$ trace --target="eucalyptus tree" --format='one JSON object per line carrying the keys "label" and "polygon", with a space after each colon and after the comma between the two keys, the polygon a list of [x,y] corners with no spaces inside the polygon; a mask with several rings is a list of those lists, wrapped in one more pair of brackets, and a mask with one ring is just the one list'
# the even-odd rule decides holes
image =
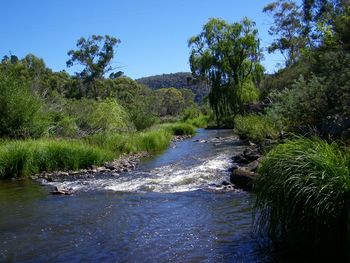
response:
{"label": "eucalyptus tree", "polygon": [[338,48],[344,49],[348,51],[350,50],[350,0],[303,0],[303,7],[305,22],[307,27],[312,34],[313,40],[331,49]]}
{"label": "eucalyptus tree", "polygon": [[276,37],[268,48],[268,52],[272,53],[279,50],[284,57],[286,66],[293,65],[299,58],[301,54],[301,50],[306,47],[307,41],[307,29],[304,25],[304,15],[302,7],[298,5],[296,1],[290,0],[278,0],[265,6],[263,12],[273,16],[274,22],[269,29],[269,34]]}
{"label": "eucalyptus tree", "polygon": [[79,64],[84,67],[82,71],[76,74],[86,83],[88,89],[88,93],[92,93],[93,97],[98,97],[98,89],[97,80],[102,79],[105,74],[113,69],[111,65],[112,60],[114,56],[114,50],[116,46],[120,43],[120,40],[114,37],[107,35],[103,36],[99,35],[93,35],[86,39],[83,37],[78,40],[76,45],[78,50],[71,50],[67,52],[70,58],[67,62],[67,67],[71,67],[77,64]]}
{"label": "eucalyptus tree", "polygon": [[211,86],[211,90],[209,94],[209,103],[215,114],[216,119],[218,126],[226,118],[239,113],[242,113],[244,101],[241,95],[246,83],[257,85],[263,73],[263,68],[260,64],[261,53],[259,45],[258,32],[255,27],[255,23],[245,17],[241,22],[231,24],[221,19],[211,18],[203,27],[201,33],[189,39],[188,44],[191,49],[190,60],[191,70],[194,77],[205,79]]}

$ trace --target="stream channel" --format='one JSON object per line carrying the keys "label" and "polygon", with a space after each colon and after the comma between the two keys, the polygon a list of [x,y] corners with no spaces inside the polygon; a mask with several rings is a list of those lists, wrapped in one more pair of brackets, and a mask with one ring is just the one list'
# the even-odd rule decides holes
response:
{"label": "stream channel", "polygon": [[252,230],[252,204],[255,198],[252,194],[242,191],[214,191],[214,184],[221,184],[224,180],[229,181],[229,169],[234,155],[242,152],[245,148],[231,130],[209,130],[199,129],[195,137],[184,141],[174,142],[170,148],[164,152],[142,161],[135,170],[116,177],[100,175],[93,179],[53,182],[51,185],[74,189],[74,194],[69,196],[50,195],[51,186],[41,186],[30,180],[0,182],[0,262],[265,262],[267,258]]}

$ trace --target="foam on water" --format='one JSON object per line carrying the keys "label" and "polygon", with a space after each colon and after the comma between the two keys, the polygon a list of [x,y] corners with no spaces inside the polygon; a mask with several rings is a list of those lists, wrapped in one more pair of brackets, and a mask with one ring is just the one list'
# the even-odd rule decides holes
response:
{"label": "foam on water", "polygon": [[118,177],[105,178],[101,179],[88,179],[72,181],[54,182],[49,183],[50,185],[68,189],[70,188],[74,191],[84,191],[97,190],[123,192],[147,191],[170,193],[192,191],[205,188],[210,184],[220,183],[228,178],[229,175],[227,171],[230,165],[230,160],[229,155],[221,154],[217,156],[193,166],[182,167],[181,163],[170,164],[155,168],[148,172],[141,172],[135,171],[128,174],[122,174]]}

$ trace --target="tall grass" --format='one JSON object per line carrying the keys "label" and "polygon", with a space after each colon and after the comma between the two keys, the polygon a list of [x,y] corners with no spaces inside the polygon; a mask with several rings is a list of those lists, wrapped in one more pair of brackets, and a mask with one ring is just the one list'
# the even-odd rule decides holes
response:
{"label": "tall grass", "polygon": [[5,143],[0,146],[0,178],[5,178],[20,177],[45,171],[64,170],[74,170],[87,167],[92,164],[100,164],[113,158],[112,152],[77,141],[40,139],[42,140],[12,141]]}
{"label": "tall grass", "polygon": [[202,114],[198,115],[200,116],[190,119],[186,120],[186,124],[187,123],[195,127],[200,128],[204,128],[208,126],[209,116],[208,116]]}
{"label": "tall grass", "polygon": [[196,131],[195,127],[192,125],[188,123],[178,122],[174,123],[167,123],[156,126],[156,129],[163,129],[168,132],[174,135],[194,135]]}
{"label": "tall grass", "polygon": [[169,145],[172,137],[171,133],[170,133],[165,130],[149,130],[151,131],[123,134],[97,134],[86,138],[87,142],[92,145],[95,145],[101,148],[106,149],[112,152],[116,155],[123,153],[133,153],[142,151],[155,152],[160,151],[166,149]]}
{"label": "tall grass", "polygon": [[96,134],[80,140],[62,140],[48,139],[17,141],[4,141],[0,142],[0,178],[4,178],[21,177],[45,171],[66,170],[75,170],[88,167],[93,164],[98,165],[118,157],[123,153],[134,153],[143,151],[152,152],[158,152],[166,149],[169,145],[173,135],[178,135],[195,134],[195,129],[192,125],[183,123],[174,123],[172,124],[163,124],[146,132],[120,133],[121,134],[113,133]]}
{"label": "tall grass", "polygon": [[257,216],[256,222],[259,230],[266,230],[274,240],[284,240],[289,252],[301,252],[303,256],[310,256],[314,259],[318,258],[330,262],[338,257],[346,258],[350,243],[350,216],[350,161],[349,152],[341,149],[336,143],[330,144],[320,139],[312,139],[298,138],[283,144],[279,145],[269,152],[261,164],[259,171],[260,175],[254,183],[254,189],[257,195],[256,202]]}
{"label": "tall grass", "polygon": [[267,116],[263,115],[257,115],[252,114],[244,116],[239,115],[235,117],[234,122],[234,130],[240,137],[248,139],[257,142],[262,142],[265,138],[269,137],[273,138],[277,138],[279,133],[279,128],[275,122]]}

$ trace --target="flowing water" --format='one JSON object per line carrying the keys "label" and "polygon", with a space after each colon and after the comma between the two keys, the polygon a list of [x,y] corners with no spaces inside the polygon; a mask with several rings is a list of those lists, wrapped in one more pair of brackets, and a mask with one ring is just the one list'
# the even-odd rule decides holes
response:
{"label": "flowing water", "polygon": [[262,251],[256,238],[252,233],[252,214],[251,209],[253,195],[240,191],[213,191],[214,185],[229,180],[229,169],[232,156],[244,150],[232,131],[199,129],[197,135],[192,139],[174,143],[167,151],[142,162],[136,170],[116,177],[102,175],[94,179],[52,182],[52,186],[59,186],[73,189],[75,194],[68,196],[49,195],[50,187],[42,187],[31,181],[0,182],[0,262],[265,262],[267,253]]}

